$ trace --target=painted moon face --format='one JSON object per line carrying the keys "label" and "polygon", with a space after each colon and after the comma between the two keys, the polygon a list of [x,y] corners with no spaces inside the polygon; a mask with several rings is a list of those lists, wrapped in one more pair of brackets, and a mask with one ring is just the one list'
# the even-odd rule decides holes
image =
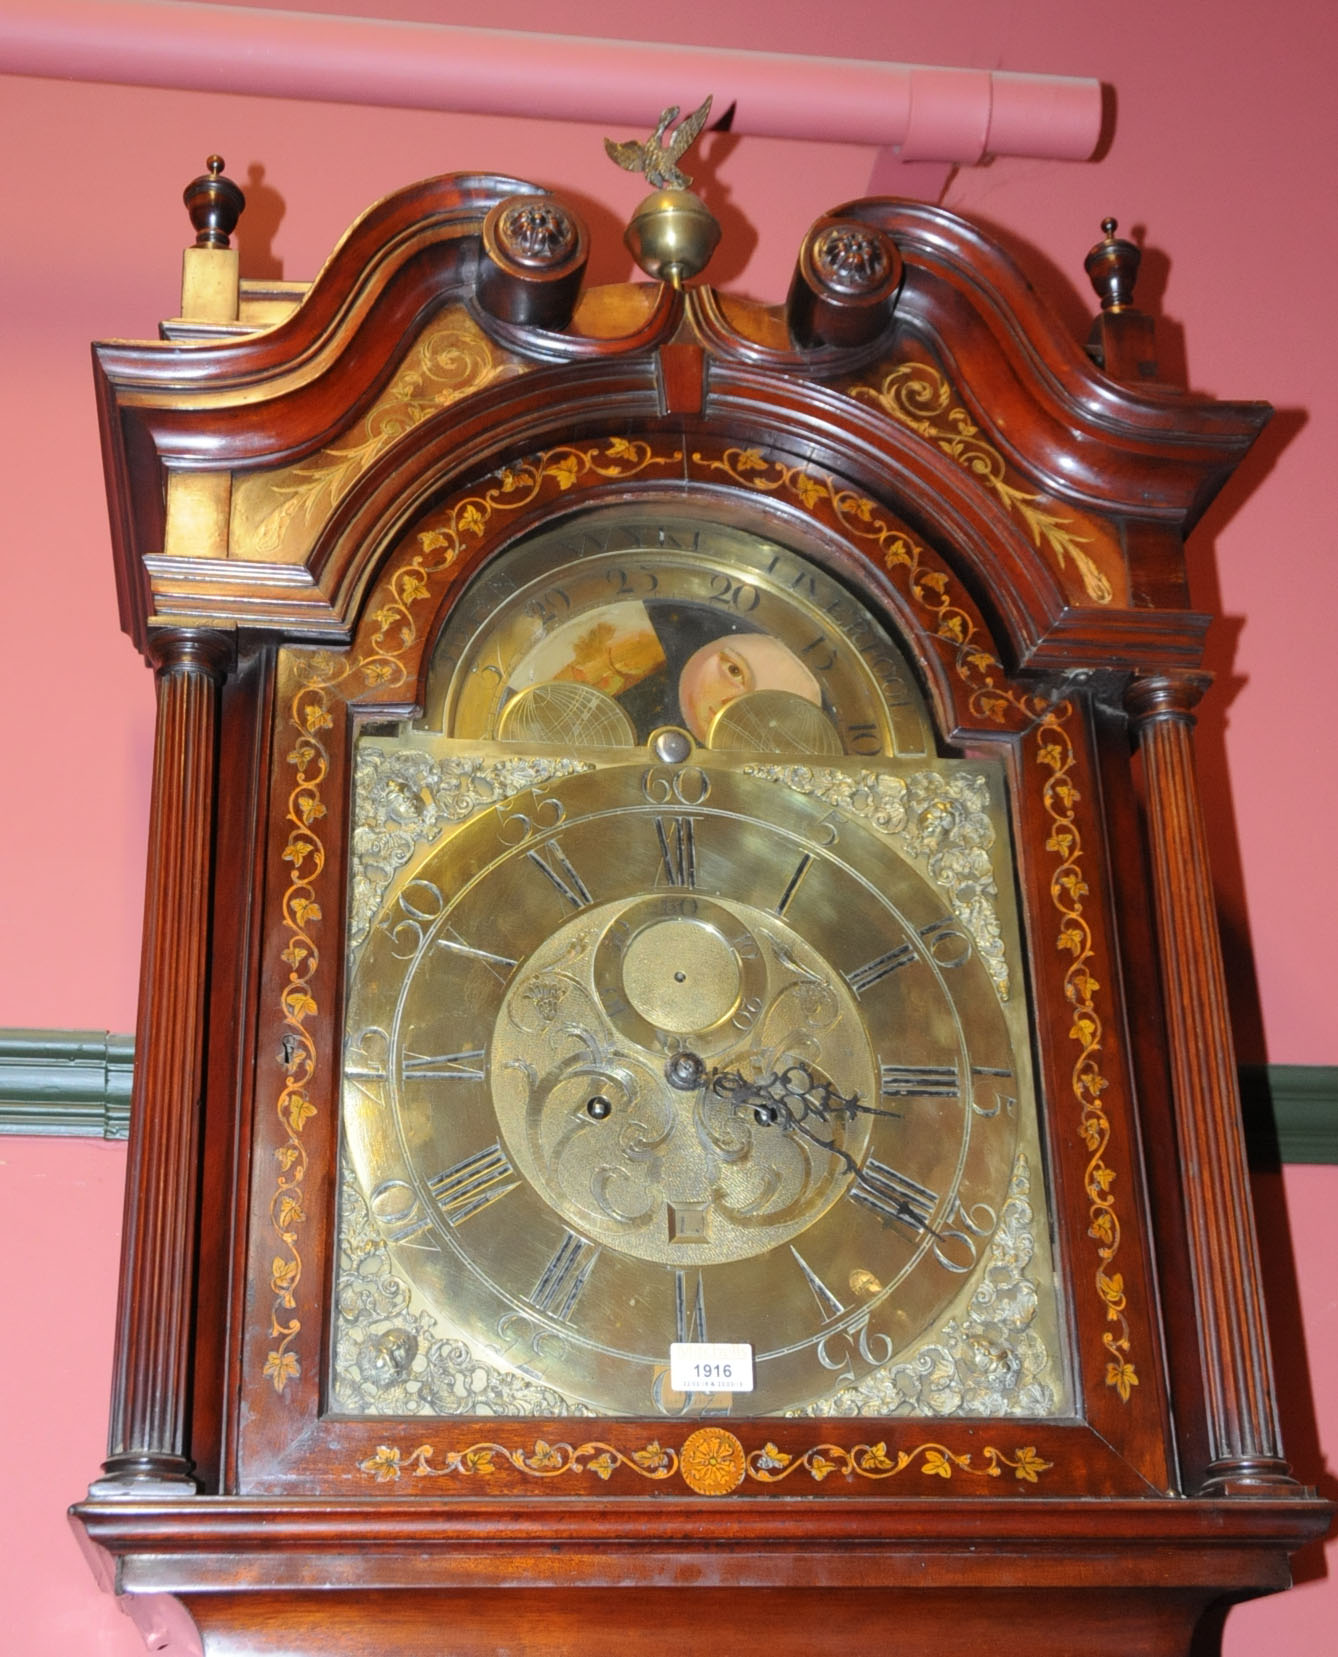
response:
{"label": "painted moon face", "polygon": [[706,742],[714,716],[738,697],[757,690],[785,690],[821,707],[821,692],[817,679],[786,645],[765,633],[722,636],[697,650],[686,662],[679,680],[679,700],[684,722],[699,742]]}

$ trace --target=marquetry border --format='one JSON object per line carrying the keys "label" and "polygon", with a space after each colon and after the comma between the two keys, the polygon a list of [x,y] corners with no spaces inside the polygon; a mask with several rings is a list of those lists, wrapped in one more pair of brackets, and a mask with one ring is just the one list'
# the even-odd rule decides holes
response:
{"label": "marquetry border", "polygon": [[452,1451],[425,1442],[408,1451],[384,1443],[357,1464],[359,1472],[381,1483],[453,1476],[488,1479],[508,1470],[540,1480],[592,1474],[606,1483],[620,1467],[654,1483],[678,1476],[698,1495],[727,1495],[747,1480],[772,1487],[799,1473],[818,1483],[835,1474],[847,1479],[886,1480],[914,1470],[928,1478],[1001,1478],[1008,1470],[1022,1486],[1035,1485],[1054,1464],[1043,1459],[1033,1445],[1015,1447],[1011,1454],[988,1444],[978,1452],[956,1451],[937,1441],[890,1452],[885,1441],[848,1447],[826,1442],[792,1455],[770,1441],[751,1451],[727,1428],[713,1424],[695,1429],[677,1449],[655,1440],[628,1453],[599,1440],[575,1445],[537,1440],[529,1450],[483,1441]]}
{"label": "marquetry border", "polygon": [[912,361],[898,365],[885,375],[879,387],[857,384],[849,388],[852,398],[873,402],[893,419],[935,445],[992,494],[1005,511],[1023,525],[1037,550],[1047,553],[1060,573],[1074,567],[1088,601],[1102,605],[1112,604],[1115,595],[1109,579],[1087,548],[1094,544],[1092,536],[1078,533],[1079,518],[1046,507],[1044,496],[1024,490],[1009,481],[1003,453],[987,441],[962,404],[953,404],[954,389],[943,372],[930,364]]}

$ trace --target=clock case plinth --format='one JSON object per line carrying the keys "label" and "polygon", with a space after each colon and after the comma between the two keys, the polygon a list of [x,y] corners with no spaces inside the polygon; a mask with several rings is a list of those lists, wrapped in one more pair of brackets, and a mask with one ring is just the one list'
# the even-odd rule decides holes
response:
{"label": "clock case plinth", "polygon": [[[156,667],[159,717],[111,1454],[76,1518],[105,1577],[152,1621],[161,1594],[188,1607],[210,1652],[403,1651],[498,1649],[612,1651],[646,1629],[723,1632],[737,1650],[808,1651],[817,1639],[880,1628],[946,1654],[1007,1632],[1056,1654],[1117,1626],[1131,1650],[1181,1653],[1213,1605],[1286,1585],[1288,1553],[1327,1527],[1330,1510],[1290,1479],[1279,1442],[1192,739],[1207,618],[1189,609],[1182,540],[1267,421],[1267,407],[1189,397],[1148,380],[1148,321],[1124,303],[1099,319],[1094,363],[1063,334],[1012,263],[973,227],[937,209],[884,201],[849,204],[814,226],[783,311],[699,289],[578,289],[585,239],[573,213],[514,180],[453,176],[392,195],[358,223],[301,299],[243,291],[240,322],[170,324],[163,344],[98,346],[98,382],[123,624]],[[518,536],[578,506],[671,501],[737,512],[808,540],[903,638],[951,750],[1000,756],[1009,781],[1073,1410],[1063,1421],[904,1418],[729,1423],[732,1485],[688,1487],[681,1454],[693,1422],[340,1419],[326,1399],[336,1176],[339,1030],[353,720],[400,719],[422,705],[430,644],[470,575]],[[507,240],[517,224],[542,230],[538,256]]]}

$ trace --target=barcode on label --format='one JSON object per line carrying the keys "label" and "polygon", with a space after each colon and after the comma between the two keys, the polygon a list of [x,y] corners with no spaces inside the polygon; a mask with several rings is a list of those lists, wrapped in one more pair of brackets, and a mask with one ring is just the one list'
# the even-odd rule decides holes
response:
{"label": "barcode on label", "polygon": [[670,1345],[670,1386],[675,1392],[688,1393],[750,1392],[754,1387],[752,1347],[748,1344],[675,1342]]}

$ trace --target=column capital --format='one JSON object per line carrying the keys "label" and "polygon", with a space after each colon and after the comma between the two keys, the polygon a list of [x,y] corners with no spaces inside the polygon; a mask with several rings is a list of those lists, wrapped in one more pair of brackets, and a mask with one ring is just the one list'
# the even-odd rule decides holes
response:
{"label": "column capital", "polygon": [[1137,675],[1130,683],[1125,693],[1125,705],[1137,729],[1160,720],[1171,719],[1193,724],[1198,704],[1213,682],[1212,673],[1197,671],[1182,671],[1162,674]]}
{"label": "column capital", "polygon": [[149,635],[145,650],[146,657],[157,675],[180,671],[193,671],[203,673],[216,683],[222,683],[235,658],[235,640],[231,634],[212,630],[167,627],[154,629]]}

